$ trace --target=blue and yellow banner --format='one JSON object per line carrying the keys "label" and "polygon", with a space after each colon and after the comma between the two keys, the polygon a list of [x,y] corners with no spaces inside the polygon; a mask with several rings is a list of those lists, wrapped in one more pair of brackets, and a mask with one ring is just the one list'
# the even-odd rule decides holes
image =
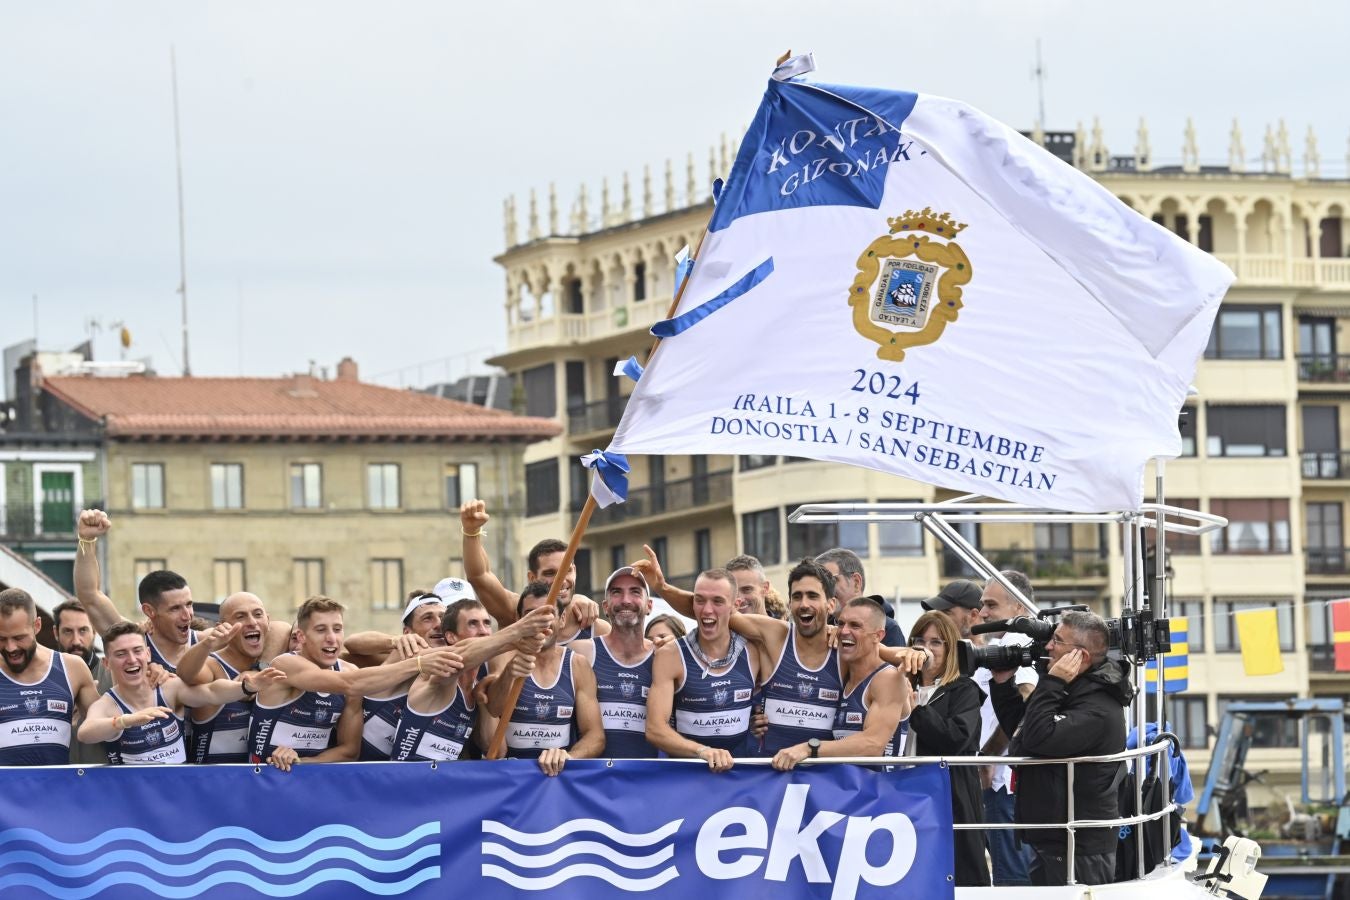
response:
{"label": "blue and yellow banner", "polygon": [[526,896],[599,900],[644,894],[660,898],[787,898],[954,897],[952,819],[947,769],[931,765],[886,774],[848,765],[817,766],[786,773],[746,765],[717,776],[699,765],[654,761],[573,761],[558,778],[548,778],[530,761],[300,765],[289,773],[243,766],[192,766],[6,769],[0,800],[0,895],[7,900],[97,898],[401,897],[518,900]]}
{"label": "blue and yellow banner", "polygon": [[[1171,650],[1162,658],[1164,681],[1164,693],[1179,693],[1188,690],[1189,662],[1189,641],[1188,632],[1189,622],[1187,617],[1175,617],[1170,619],[1170,632]],[[1158,660],[1149,660],[1146,666],[1146,688],[1149,693],[1157,693],[1157,672]]]}

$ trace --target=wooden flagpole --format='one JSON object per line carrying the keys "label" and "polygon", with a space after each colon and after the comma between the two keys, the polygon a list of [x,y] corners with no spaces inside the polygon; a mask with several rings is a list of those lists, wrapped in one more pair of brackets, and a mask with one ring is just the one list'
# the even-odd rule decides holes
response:
{"label": "wooden flagpole", "polygon": [[[594,496],[589,494],[575,526],[557,573],[550,587],[547,603],[550,607],[555,604],[566,574],[572,565],[576,552],[588,526],[592,514],[597,506]],[[523,678],[515,678],[509,691],[506,707],[494,733],[486,757],[489,761],[503,758],[505,751],[505,736],[510,720],[523,688]],[[668,309],[666,319],[674,318],[692,273],[691,271],[681,283]],[[696,260],[708,232],[706,225],[690,258]],[[648,356],[648,364],[662,341],[658,336],[654,341]]]}

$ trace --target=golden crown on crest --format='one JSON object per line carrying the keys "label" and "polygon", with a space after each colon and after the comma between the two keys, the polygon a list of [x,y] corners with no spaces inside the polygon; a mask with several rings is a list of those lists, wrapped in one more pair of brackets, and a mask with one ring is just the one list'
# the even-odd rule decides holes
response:
{"label": "golden crown on crest", "polygon": [[937,215],[930,207],[926,207],[920,212],[909,210],[902,215],[888,219],[891,234],[904,231],[923,232],[950,239],[967,227],[967,223],[958,223],[946,212]]}

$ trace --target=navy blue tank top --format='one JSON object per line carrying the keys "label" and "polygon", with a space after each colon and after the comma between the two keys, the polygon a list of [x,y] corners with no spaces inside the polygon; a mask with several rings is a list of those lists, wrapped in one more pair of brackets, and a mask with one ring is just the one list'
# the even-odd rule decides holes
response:
{"label": "navy blue tank top", "polygon": [[6,672],[0,671],[5,677],[0,681],[0,721],[0,766],[61,765],[69,763],[72,719],[75,707],[74,698],[61,654],[53,650],[47,674],[36,684],[23,684],[13,680]]}
{"label": "navy blue tank top", "polygon": [[[866,693],[872,679],[880,672],[890,666],[883,664],[873,671],[850,692],[843,693],[838,708],[831,737],[838,740],[860,732],[864,729],[868,704],[866,700]],[[881,755],[889,757],[902,755],[905,739],[909,731],[909,722],[906,718],[900,723],[891,739],[886,744]]]}
{"label": "navy blue tank top", "polygon": [[698,639],[692,634],[678,641],[684,672],[674,703],[675,730],[680,735],[710,747],[743,754],[747,751],[754,680],[750,662],[751,648],[745,647],[727,672],[717,675],[706,673],[690,649],[688,641]]}
{"label": "navy blue tank top", "polygon": [[[150,650],[151,662],[156,663],[163,667],[166,671],[172,674],[176,673],[176,665],[170,663],[160,651],[155,643],[151,633],[147,633],[146,636],[147,643]],[[189,637],[187,646],[191,647],[198,642],[196,630],[189,630]]]}
{"label": "navy blue tank top", "polygon": [[605,752],[608,757],[623,759],[656,758],[657,750],[645,739],[647,697],[652,683],[652,653],[648,652],[641,661],[631,666],[619,662],[608,650],[604,637],[594,639],[595,656],[594,669],[597,687],[597,698],[606,738]]}
{"label": "navy blue tank top", "polygon": [[405,708],[408,694],[405,689],[401,694],[381,698],[365,697],[362,705],[363,727],[359,761],[389,761],[391,757],[400,720]]}
{"label": "navy blue tank top", "polygon": [[521,694],[512,714],[505,738],[507,758],[537,759],[545,749],[570,747],[575,739],[575,688],[572,672],[573,651],[564,650],[557,679],[548,687],[539,685],[532,674],[524,680]]}
{"label": "navy blue tank top", "polygon": [[471,736],[475,720],[476,708],[471,692],[467,695],[457,681],[453,699],[439,711],[427,713],[418,712],[409,699],[403,711],[393,743],[392,759],[399,761],[435,761],[460,759]]}
{"label": "navy blue tank top", "polygon": [[776,668],[763,685],[764,709],[768,722],[768,729],[763,738],[762,755],[772,756],[780,750],[813,739],[830,740],[843,683],[836,649],[830,649],[825,660],[818,669],[809,669],[800,662],[795,650],[796,634],[795,626],[791,626]]}
{"label": "navy blue tank top", "polygon": [[[288,746],[302,758],[312,757],[329,748],[333,741],[337,723],[345,707],[346,699],[344,694],[307,691],[285,704],[275,707],[268,707],[255,701],[249,726],[248,743],[251,762],[264,764],[277,746]],[[346,666],[339,660],[335,670],[342,671]]]}
{"label": "navy blue tank top", "polygon": [[[103,743],[111,765],[138,765],[181,764],[187,762],[187,750],[180,720],[175,714],[167,717],[124,729],[118,738]],[[108,692],[123,714],[131,714],[137,711],[124,702],[115,689]],[[155,688],[155,705],[167,707],[161,688]]]}
{"label": "navy blue tank top", "polygon": [[[251,700],[241,700],[228,702],[219,708],[213,717],[202,721],[192,720],[190,742],[192,762],[199,764],[247,763],[249,759],[247,739],[253,704]],[[237,679],[240,673],[218,654],[212,652],[211,657],[220,665],[230,680]],[[256,662],[252,669],[259,669]]]}

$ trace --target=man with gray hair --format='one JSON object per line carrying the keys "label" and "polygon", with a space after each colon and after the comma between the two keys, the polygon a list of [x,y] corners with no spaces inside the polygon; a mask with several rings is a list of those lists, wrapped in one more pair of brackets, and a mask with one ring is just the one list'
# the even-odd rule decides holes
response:
{"label": "man with gray hair", "polygon": [[[1014,756],[1061,758],[1108,755],[1124,751],[1126,735],[1124,710],[1134,695],[1124,663],[1107,657],[1109,634],[1103,620],[1090,612],[1072,611],[1061,616],[1047,649],[1052,664],[1025,702],[1011,679],[991,684],[995,707],[1003,729],[1013,729],[1009,753]],[[1066,822],[1068,785],[1065,767],[1051,765],[1019,767],[1015,800],[1016,822],[1028,825]],[[1118,763],[1081,764],[1075,768],[1073,819],[1104,820],[1118,818],[1117,785]],[[1117,828],[1077,828],[1073,864],[1076,883],[1106,884],[1114,880]],[[1029,872],[1032,885],[1066,885],[1068,872],[1066,833],[1060,829],[1036,829],[1027,830],[1022,838],[1036,853]]]}
{"label": "man with gray hair", "polygon": [[[865,573],[861,560],[855,552],[844,548],[833,548],[818,555],[814,560],[834,576],[835,584],[834,598],[835,608],[831,617],[831,624],[847,603],[856,597],[863,596],[866,585]],[[885,634],[881,645],[889,647],[907,647],[907,641],[903,629],[895,622],[893,606],[879,595],[870,595],[884,610],[886,617]]]}
{"label": "man with gray hair", "polygon": [[765,597],[771,586],[758,559],[748,555],[738,555],[730,560],[725,567],[732,575],[736,582],[737,594],[735,598],[736,612],[744,614],[766,615]]}

